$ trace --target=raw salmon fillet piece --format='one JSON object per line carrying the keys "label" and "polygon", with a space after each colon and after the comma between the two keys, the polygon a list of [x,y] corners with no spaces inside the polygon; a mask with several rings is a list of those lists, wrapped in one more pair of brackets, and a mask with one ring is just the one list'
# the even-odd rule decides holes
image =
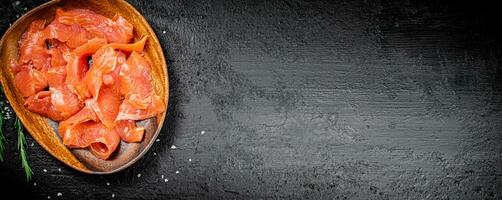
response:
{"label": "raw salmon fillet piece", "polygon": [[16,86],[20,91],[23,97],[28,97],[34,95],[39,92],[45,89],[48,85],[48,83],[45,76],[41,71],[34,69],[30,67],[27,67],[16,73],[14,80],[14,82]]}
{"label": "raw salmon fillet piece", "polygon": [[63,85],[63,86],[60,87],[50,88],[51,94],[51,103],[53,106],[55,111],[56,111],[61,115],[63,119],[66,119],[71,116],[78,112],[84,106],[83,104],[74,93],[71,92],[67,87]]}
{"label": "raw salmon fillet piece", "polygon": [[124,51],[129,52],[135,51],[139,53],[142,53],[143,50],[147,40],[147,38],[146,36],[144,37],[135,43],[131,44],[114,43],[110,43],[104,46],[107,47],[111,47],[111,48]]}
{"label": "raw salmon fillet piece", "polygon": [[75,49],[71,52],[69,56],[69,60],[67,64],[67,76],[65,82],[70,90],[76,94],[82,100],[90,96],[90,94],[83,80],[88,69],[89,68],[87,60],[87,56],[94,54],[102,46],[106,44],[106,40],[99,38],[94,39],[90,40],[85,44]]}
{"label": "raw salmon fillet piece", "polygon": [[73,131],[73,128],[79,124],[89,121],[94,121],[94,122],[98,121],[97,117],[93,111],[88,106],[84,106],[84,108],[83,108],[74,115],[65,120],[60,122],[59,125],[58,130],[63,142],[63,144],[71,148],[77,148],[86,147],[80,145],[81,137],[78,133]]}
{"label": "raw salmon fillet piece", "polygon": [[70,53],[70,49],[65,43],[55,40],[53,40],[49,42],[51,46],[49,50],[49,54],[51,55],[51,59],[50,61],[51,67],[62,66],[66,66],[67,62]]}
{"label": "raw salmon fillet piece", "polygon": [[145,128],[143,127],[137,127],[135,121],[133,120],[121,120],[116,122],[115,130],[124,142],[139,142],[143,139]]}
{"label": "raw salmon fillet piece", "polygon": [[98,122],[87,121],[82,123],[78,124],[72,128],[71,135],[74,136],[67,140],[69,148],[82,148],[89,147],[90,151],[97,157],[101,159],[107,159],[116,149],[120,143],[121,139],[113,129],[107,129],[102,123]]}
{"label": "raw salmon fillet piece", "polygon": [[55,121],[59,121],[63,119],[63,117],[56,111],[51,103],[51,92],[49,91],[42,91],[38,93],[29,97],[25,102],[25,107],[32,112],[45,116],[46,116]]}
{"label": "raw salmon fillet piece", "polygon": [[117,54],[113,48],[109,47],[103,47],[96,52],[92,57],[93,63],[90,69],[85,76],[85,82],[86,86],[93,98],[94,99],[98,99],[99,91],[102,85],[103,77],[104,74],[111,72],[115,69],[117,62]]}
{"label": "raw salmon fillet piece", "polygon": [[61,9],[56,9],[56,20],[61,23],[68,25],[79,25],[92,34],[96,37],[106,38],[107,41],[111,43],[128,43],[132,39],[133,33],[133,26],[122,17],[117,15],[112,19],[107,18],[92,11],[84,9],[76,9],[65,11]]}
{"label": "raw salmon fillet piece", "polygon": [[126,97],[120,106],[120,110],[116,120],[140,120],[152,117],[159,113],[163,112],[165,109],[165,105],[161,98],[154,93],[151,75],[151,71],[149,62],[139,54],[133,51],[127,60],[123,65],[119,74],[120,80],[121,93]]}
{"label": "raw salmon fillet piece", "polygon": [[113,92],[113,90],[109,87],[104,87],[99,91],[99,95],[97,99],[90,99],[85,102],[94,112],[100,121],[108,128],[113,128],[115,125],[115,121],[118,113],[121,100],[119,95]]}
{"label": "raw salmon fillet piece", "polygon": [[18,60],[18,64],[32,63],[35,68],[39,70],[44,70],[50,67],[50,55],[46,46],[45,40],[46,40],[45,36],[42,31],[45,26],[45,20],[34,20],[30,25],[27,31],[23,35],[19,43],[20,51]]}
{"label": "raw salmon fillet piece", "polygon": [[61,42],[66,43],[67,46],[71,48],[76,48],[84,44],[89,40],[95,37],[90,33],[80,26],[76,24],[71,25],[67,25],[59,22],[55,20],[44,29],[43,33],[47,39],[56,39]]}
{"label": "raw salmon fillet piece", "polygon": [[18,63],[22,64],[27,63],[32,60],[32,53],[34,48],[41,45],[45,45],[43,35],[40,31],[44,29],[45,24],[45,20],[34,20],[30,25],[28,29],[22,36],[19,42],[19,54]]}
{"label": "raw salmon fillet piece", "polygon": [[104,85],[112,87],[113,91],[116,93],[120,93],[120,80],[119,76],[120,70],[122,66],[126,61],[126,55],[120,51],[118,51],[117,54],[117,65],[116,65],[114,70],[110,72],[103,75],[103,80],[102,80]]}
{"label": "raw salmon fillet piece", "polygon": [[66,66],[64,65],[62,66],[54,66],[48,69],[46,73],[45,72],[45,77],[48,83],[49,87],[60,87],[64,85],[65,84],[66,74]]}

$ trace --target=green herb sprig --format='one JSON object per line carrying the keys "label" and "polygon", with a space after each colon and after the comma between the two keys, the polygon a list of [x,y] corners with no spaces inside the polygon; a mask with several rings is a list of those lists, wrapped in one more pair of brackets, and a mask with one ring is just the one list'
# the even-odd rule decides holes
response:
{"label": "green herb sprig", "polygon": [[[4,159],[3,157],[5,149],[5,139],[3,131],[4,117],[4,103],[1,99],[0,101],[0,136],[0,161],[3,161]],[[2,92],[3,92],[1,86],[0,88],[0,96]]]}
{"label": "green herb sprig", "polygon": [[[23,131],[23,127],[21,123],[17,117],[16,117],[14,125],[16,129],[18,136],[17,146],[20,154],[21,163],[27,179],[27,181],[30,181],[33,174],[33,172],[30,167],[28,162],[28,158],[27,154],[26,147],[27,144],[25,135]],[[5,139],[3,129],[3,125],[5,124],[4,113],[6,107],[5,103],[2,98],[0,98],[0,161],[4,161],[5,143]],[[3,92],[3,88],[1,86],[0,88],[0,97],[2,96]]]}
{"label": "green herb sprig", "polygon": [[17,131],[18,137],[18,144],[17,142],[19,153],[20,153],[21,163],[25,173],[28,182],[29,181],[30,181],[33,174],[33,172],[30,167],[28,161],[28,159],[26,151],[26,142],[25,133],[24,135],[22,124],[21,124],[19,119],[17,118],[16,117],[15,123],[15,127]]}

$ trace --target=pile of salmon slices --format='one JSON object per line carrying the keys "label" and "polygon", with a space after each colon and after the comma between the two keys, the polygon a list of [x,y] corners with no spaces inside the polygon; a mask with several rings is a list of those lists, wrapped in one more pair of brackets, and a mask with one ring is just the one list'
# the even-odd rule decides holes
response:
{"label": "pile of salmon slices", "polygon": [[49,23],[43,20],[34,20],[19,41],[19,56],[17,61],[12,61],[12,71],[15,75],[14,81],[19,92],[25,99],[25,107],[30,111],[59,122],[58,128],[63,144],[70,148],[87,148],[97,157],[101,159],[108,159],[113,152],[118,148],[121,141],[128,142],[141,142],[146,128],[135,125],[137,121],[153,117],[165,111],[166,105],[163,98],[157,94],[154,89],[150,62],[142,54],[147,38],[133,42],[133,25],[121,16],[117,15],[111,19],[86,9],[77,9],[67,10],[57,9],[54,20]]}

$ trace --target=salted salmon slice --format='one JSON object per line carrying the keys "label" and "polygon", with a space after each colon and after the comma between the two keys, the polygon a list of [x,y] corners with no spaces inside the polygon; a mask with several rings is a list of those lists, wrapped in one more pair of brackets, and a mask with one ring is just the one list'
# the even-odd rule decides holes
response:
{"label": "salted salmon slice", "polygon": [[110,72],[103,75],[102,81],[104,85],[112,88],[113,92],[120,95],[120,80],[119,76],[120,70],[122,66],[126,61],[126,55],[120,51],[118,51],[117,54],[117,63],[114,70]]}
{"label": "salted salmon slice", "polygon": [[65,43],[71,48],[76,48],[84,44],[89,40],[96,37],[77,24],[67,25],[60,22],[54,19],[43,31],[44,36],[45,35],[47,39],[56,39],[61,42]]}
{"label": "salted salmon slice", "polygon": [[45,74],[46,79],[49,86],[50,87],[63,87],[61,86],[65,85],[66,75],[66,66],[62,65],[64,66],[56,66],[49,68]]}
{"label": "salted salmon slice", "polygon": [[79,124],[90,121],[96,122],[98,119],[96,115],[92,109],[87,106],[84,106],[81,110],[67,119],[60,122],[59,124],[58,131],[62,139],[64,145],[72,147],[77,144],[79,144],[75,141],[79,141],[80,137],[79,133],[73,132],[73,128]]}
{"label": "salted salmon slice", "polygon": [[[104,85],[110,86],[113,88],[114,92],[120,93],[120,78],[119,76],[122,65],[126,62],[126,55],[121,51],[117,51],[117,60],[115,68],[113,71],[103,74],[103,76],[102,81]],[[146,36],[137,42],[133,44],[127,44],[111,43],[103,46],[102,48],[109,47],[110,47],[117,50],[122,50],[128,52],[136,51],[137,52],[142,52],[144,48],[147,38]]]}
{"label": "salted salmon slice", "polygon": [[113,92],[112,88],[108,87],[104,87],[99,91],[99,95],[97,99],[90,99],[86,101],[86,105],[88,105],[94,112],[99,120],[108,128],[113,128],[115,125],[115,120],[117,115],[119,111],[119,107],[121,103],[121,99],[119,95]]}
{"label": "salted salmon slice", "polygon": [[45,20],[36,20],[31,23],[26,32],[22,35],[20,40],[19,43],[19,53],[18,62],[19,64],[23,64],[27,63],[32,60],[32,55],[33,49],[37,46],[41,45],[43,41],[43,35],[40,31],[44,29],[45,24]]}
{"label": "salted salmon slice", "polygon": [[106,38],[108,42],[113,43],[128,43],[132,39],[133,33],[133,26],[122,17],[117,15],[112,19],[107,18],[92,11],[84,9],[74,9],[65,11],[59,8],[56,11],[56,15],[55,19],[59,22],[68,25],[78,25],[82,27],[87,31],[92,34],[96,37]]}
{"label": "salted salmon slice", "polygon": [[132,104],[128,101],[124,100],[120,106],[119,110],[119,114],[117,116],[116,120],[141,120],[149,118],[154,117],[158,114],[165,111],[165,103],[159,96],[155,95],[153,97],[152,95],[151,103],[145,108],[140,108],[135,105]]}
{"label": "salted salmon slice", "polygon": [[97,51],[102,46],[106,44],[106,40],[101,38],[95,38],[90,40],[85,44],[75,49],[70,53],[67,65],[67,74],[65,82],[70,90],[76,94],[80,100],[84,100],[85,98],[91,96],[83,80],[88,69],[87,56],[91,55]]}
{"label": "salted salmon slice", "polygon": [[83,128],[81,130],[85,132],[82,138],[82,140],[90,142],[89,148],[91,152],[97,157],[101,159],[108,159],[110,156],[117,148],[120,143],[121,139],[114,129],[109,129],[105,127],[102,123],[90,123],[88,124],[83,124]]}
{"label": "salted salmon slice", "polygon": [[92,66],[85,76],[85,82],[86,86],[93,98],[93,99],[97,99],[99,94],[100,89],[103,83],[103,75],[107,73],[111,72],[115,69],[117,62],[117,54],[113,48],[104,46],[100,49],[92,56],[93,62]]}
{"label": "salted salmon slice", "polygon": [[14,74],[18,74],[17,73],[25,70],[29,70],[33,67],[32,66],[31,64],[17,64],[16,62],[12,61],[11,64],[11,70]]}
{"label": "salted salmon slice", "polygon": [[34,20],[30,25],[27,31],[23,34],[19,43],[19,52],[18,64],[24,64],[32,62],[36,69],[48,68],[50,63],[49,62],[49,54],[48,54],[45,42],[45,37],[42,31],[45,26],[45,20]]}
{"label": "salted salmon slice", "polygon": [[154,93],[150,66],[149,62],[138,53],[133,51],[126,62],[122,65],[119,76],[120,78],[120,91],[126,97],[120,106],[119,113],[116,120],[140,120],[155,116],[156,114],[165,111],[165,105],[161,98]]}
{"label": "salted salmon slice", "polygon": [[62,136],[63,143],[68,147],[71,148],[84,148],[88,147],[91,143],[92,139],[86,138],[86,133],[100,131],[106,131],[100,126],[96,126],[101,123],[97,122],[89,121],[84,121],[86,122],[79,123],[73,126],[68,130],[64,132],[64,136]]}
{"label": "salted salmon slice", "polygon": [[101,159],[106,159],[115,151],[118,146],[120,142],[120,138],[114,130],[109,130],[100,122],[87,121],[76,125],[72,127],[71,131],[64,140],[66,145],[70,148],[83,148],[88,147],[95,156]]}
{"label": "salted salmon slice", "polygon": [[152,81],[150,65],[148,61],[139,54],[133,51],[126,62],[122,65],[121,70],[119,74],[121,84],[120,85],[120,92],[124,95],[126,100],[130,103],[140,108],[146,108],[150,102],[150,98],[154,93],[152,85]]}
{"label": "salted salmon slice", "polygon": [[33,95],[26,99],[24,106],[29,110],[40,115],[45,116],[55,121],[59,121],[63,119],[63,117],[56,111],[51,103],[51,92],[49,91],[41,91],[34,95]]}
{"label": "salted salmon slice", "polygon": [[121,120],[116,122],[115,130],[123,141],[130,143],[133,142],[141,142],[144,136],[145,128],[143,127],[137,127],[135,121],[133,120]]}
{"label": "salted salmon slice", "polygon": [[60,87],[58,87],[50,88],[51,94],[51,103],[53,106],[55,111],[57,111],[61,115],[63,119],[66,119],[71,116],[78,112],[84,106],[83,102],[79,100],[77,96],[73,93],[65,86],[64,85]]}
{"label": "salted salmon slice", "polygon": [[38,70],[42,71],[46,71],[47,69],[51,67],[51,56],[48,49],[46,48],[45,41],[44,42],[43,46],[39,46],[35,48],[33,48],[32,55],[32,59],[33,67]]}
{"label": "salted salmon slice", "polygon": [[50,41],[49,41],[51,48],[49,49],[49,53],[51,57],[50,61],[51,67],[60,66],[66,65],[70,52],[70,47],[69,47],[64,43],[56,40],[52,40]]}
{"label": "salted salmon slice", "polygon": [[45,89],[48,85],[48,83],[45,76],[41,71],[34,69],[30,67],[27,67],[17,73],[16,74],[14,78],[14,83],[19,90],[22,96],[24,97],[28,97],[34,95],[39,92]]}
{"label": "salted salmon slice", "polygon": [[50,67],[50,56],[45,42],[46,38],[42,31],[45,26],[45,20],[34,20],[30,25],[27,31],[23,34],[19,44],[20,49],[19,53],[18,64],[23,64],[32,63],[35,69],[43,71]]}
{"label": "salted salmon slice", "polygon": [[135,43],[131,44],[114,43],[110,43],[104,46],[103,48],[106,47],[110,47],[117,50],[121,50],[126,52],[130,52],[135,51],[139,53],[142,53],[148,37],[146,36],[144,36],[144,37]]}

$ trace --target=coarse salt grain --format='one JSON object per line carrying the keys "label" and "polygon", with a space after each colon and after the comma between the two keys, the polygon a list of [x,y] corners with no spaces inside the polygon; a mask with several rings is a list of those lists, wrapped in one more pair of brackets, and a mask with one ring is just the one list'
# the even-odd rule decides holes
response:
{"label": "coarse salt grain", "polygon": [[62,196],[62,194],[63,193],[59,192],[58,191],[57,196]]}
{"label": "coarse salt grain", "polygon": [[164,179],[164,175],[162,175],[161,178]]}
{"label": "coarse salt grain", "polygon": [[156,151],[155,153],[154,151],[154,155],[157,155]]}
{"label": "coarse salt grain", "polygon": [[171,149],[176,149],[177,148],[174,144],[173,146],[172,144]]}
{"label": "coarse salt grain", "polygon": [[175,171],[176,175],[177,174],[181,173],[179,171]]}
{"label": "coarse salt grain", "polygon": [[156,139],[156,142],[159,142],[160,140],[161,139]]}
{"label": "coarse salt grain", "polygon": [[111,196],[113,199],[115,196],[115,194],[113,192]]}
{"label": "coarse salt grain", "polygon": [[161,32],[164,34],[166,34],[166,31]]}
{"label": "coarse salt grain", "polygon": [[16,1],[14,2],[17,7],[20,3],[20,1]]}
{"label": "coarse salt grain", "polygon": [[189,158],[188,161],[191,162],[193,160]]}
{"label": "coarse salt grain", "polygon": [[45,169],[43,169],[43,172],[47,172],[47,170]]}
{"label": "coarse salt grain", "polygon": [[34,145],[34,143],[31,143],[32,148]]}
{"label": "coarse salt grain", "polygon": [[62,171],[61,168],[58,168],[58,172],[61,172]]}
{"label": "coarse salt grain", "polygon": [[164,182],[168,182],[168,179],[164,179]]}
{"label": "coarse salt grain", "polygon": [[110,186],[110,183],[108,182],[105,184],[108,186]]}
{"label": "coarse salt grain", "polygon": [[27,7],[24,7],[23,10],[26,11],[27,11]]}
{"label": "coarse salt grain", "polygon": [[38,184],[35,182],[32,184],[35,186]]}
{"label": "coarse salt grain", "polygon": [[51,196],[47,196],[47,199],[51,199]]}
{"label": "coarse salt grain", "polygon": [[204,133],[205,135],[205,131],[201,131],[202,136]]}
{"label": "coarse salt grain", "polygon": [[139,172],[137,175],[138,178],[142,176],[141,175]]}

